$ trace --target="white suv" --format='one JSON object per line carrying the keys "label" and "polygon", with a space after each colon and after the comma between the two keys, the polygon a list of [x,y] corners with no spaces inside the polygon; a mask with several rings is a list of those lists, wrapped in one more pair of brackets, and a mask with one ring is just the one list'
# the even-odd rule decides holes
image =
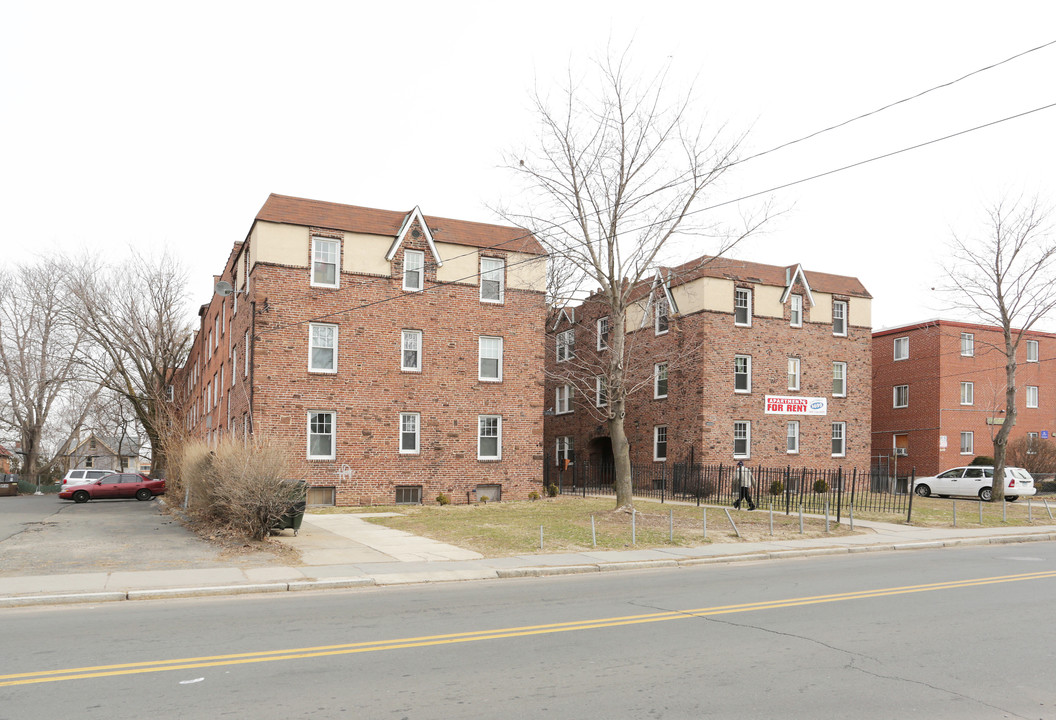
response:
{"label": "white suv", "polygon": [[61,482],[63,488],[77,485],[88,484],[108,475],[113,474],[113,470],[99,469],[74,469],[67,472]]}
{"label": "white suv", "polygon": [[[952,496],[961,496],[978,497],[986,502],[992,499],[993,466],[963,466],[944,471],[936,476],[917,478],[914,491],[923,498],[934,494],[941,497]],[[1032,476],[1025,469],[1013,467],[1004,467],[1006,484],[1003,493],[1008,501],[1014,501],[1023,496],[1033,496],[1036,492]]]}

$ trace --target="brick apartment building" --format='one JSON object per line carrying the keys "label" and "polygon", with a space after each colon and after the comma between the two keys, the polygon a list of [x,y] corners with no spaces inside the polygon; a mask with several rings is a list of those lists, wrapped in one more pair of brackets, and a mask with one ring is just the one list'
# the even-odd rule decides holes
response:
{"label": "brick apartment building", "polygon": [[[626,369],[636,391],[627,398],[626,430],[634,464],[692,460],[707,463],[731,463],[741,459],[752,465],[824,468],[868,467],[870,459],[871,371],[871,296],[856,278],[722,258],[702,258],[674,268],[660,269],[651,287],[646,286],[626,321]],[[548,327],[545,448],[549,457],[609,461],[613,452],[604,417],[607,401],[604,374],[610,331],[606,307],[596,295],[551,316]]]}
{"label": "brick apartment building", "polygon": [[[942,470],[971,462],[975,456],[993,456],[993,439],[1004,420],[1006,380],[1003,334],[997,327],[942,320],[933,320],[880,330],[873,334],[873,455],[892,457],[898,464],[898,475],[934,475]],[[1045,440],[1056,427],[1056,369],[1051,361],[1056,355],[1056,335],[1038,332],[1026,332],[1017,357],[1017,422],[1010,439],[1025,437]]]}
{"label": "brick apartment building", "polygon": [[175,383],[184,420],[191,435],[213,443],[253,435],[279,442],[286,452],[294,475],[311,484],[310,503],[339,505],[434,501],[443,492],[456,502],[480,495],[522,498],[538,483],[541,453],[546,256],[536,239],[521,229],[423,215],[418,208],[406,213],[272,195],[260,209],[244,241],[236,243],[220,276],[217,294],[199,310],[201,322],[188,358]]}

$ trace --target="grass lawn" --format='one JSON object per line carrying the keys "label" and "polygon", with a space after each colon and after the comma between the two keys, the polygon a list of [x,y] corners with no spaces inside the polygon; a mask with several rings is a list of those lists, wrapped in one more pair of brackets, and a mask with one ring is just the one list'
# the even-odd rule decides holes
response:
{"label": "grass lawn", "polygon": [[[1030,498],[1021,498],[1015,502],[997,503],[968,499],[946,499],[934,497],[927,498],[913,497],[912,525],[926,527],[954,527],[954,510],[956,506],[956,528],[1004,527],[1029,527],[1033,525],[1056,525],[1050,514],[1056,515],[1056,498],[1045,496]],[[855,512],[856,519],[901,523],[905,523],[905,514],[898,515]],[[980,523],[980,507],[982,511],[982,523]],[[1048,511],[1044,503],[1048,502]]]}
{"label": "grass lawn", "polygon": [[[597,549],[622,550],[634,548],[691,547],[717,542],[729,543],[826,536],[824,519],[804,518],[804,534],[799,534],[799,515],[786,516],[774,511],[772,536],[769,513],[762,507],[753,512],[729,510],[741,537],[737,536],[723,508],[707,507],[707,534],[704,538],[704,507],[635,500],[634,539],[632,544],[632,517],[630,513],[614,511],[615,501],[611,498],[561,496],[534,501],[490,503],[476,505],[363,507],[312,509],[311,512],[398,512],[398,517],[370,518],[371,522],[456,545],[492,557],[538,553],[575,552],[594,549],[591,526],[593,517]],[[850,535],[846,525],[837,525],[833,516],[829,535]],[[544,540],[540,549],[540,526]],[[672,511],[674,536],[671,540]]]}

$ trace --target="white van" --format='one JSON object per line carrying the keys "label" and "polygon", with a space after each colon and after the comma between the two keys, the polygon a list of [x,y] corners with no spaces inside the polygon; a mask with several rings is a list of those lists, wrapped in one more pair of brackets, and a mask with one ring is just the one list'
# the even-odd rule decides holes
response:
{"label": "white van", "polygon": [[84,468],[70,470],[63,478],[61,482],[63,488],[78,485],[87,484],[113,473],[115,471],[103,469],[91,469]]}
{"label": "white van", "polygon": [[[915,486],[916,494],[923,497],[934,495],[941,497],[955,496],[978,497],[986,502],[992,499],[993,466],[962,466],[945,471],[935,476],[917,478]],[[1036,493],[1032,476],[1025,469],[1013,467],[1005,467],[1005,498],[1009,501],[1016,501],[1019,497],[1032,496]]]}

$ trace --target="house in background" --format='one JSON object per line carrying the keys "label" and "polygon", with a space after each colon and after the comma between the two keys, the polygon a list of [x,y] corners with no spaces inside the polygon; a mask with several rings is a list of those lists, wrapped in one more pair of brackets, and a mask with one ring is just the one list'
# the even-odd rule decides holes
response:
{"label": "house in background", "polygon": [[868,468],[870,463],[871,369],[871,296],[857,278],[806,271],[799,265],[785,267],[707,256],[673,268],[661,268],[652,284],[645,284],[623,327],[612,327],[606,305],[597,294],[554,315],[548,325],[546,449],[556,461],[581,458],[593,462],[612,462],[611,438],[603,416],[608,399],[603,376],[613,332],[626,333],[625,369],[638,391],[628,397],[625,431],[631,444],[631,462],[638,465],[668,461],[783,466]]}
{"label": "house in background", "polygon": [[0,446],[0,474],[11,474],[12,470],[12,463],[14,458],[13,453],[1,445]]}
{"label": "house in background", "polygon": [[[993,456],[993,439],[1004,421],[1006,380],[1003,332],[998,327],[936,319],[873,332],[873,454],[879,456],[890,456],[899,476],[935,474],[949,468],[970,463],[975,456]],[[1009,440],[1024,437],[1046,442],[1056,425],[1056,335],[1033,331],[1025,333],[1017,358],[1017,421]]]}
{"label": "house in background", "polygon": [[67,462],[67,470],[71,468],[90,468],[111,470],[115,472],[139,471],[139,458],[142,444],[139,438],[127,436],[119,438],[101,436],[92,431],[86,438],[77,440],[66,452]]}
{"label": "house in background", "polygon": [[217,294],[199,310],[200,324],[185,366],[176,374],[176,399],[189,434],[214,445],[226,439],[265,438],[282,446],[294,477],[307,479],[310,503],[347,505],[434,502],[441,492],[457,503],[481,496],[522,499],[539,486],[541,459],[546,256],[535,237],[522,229],[428,216],[419,210],[389,211],[271,194],[255,218],[244,241],[236,243],[217,281]]}

